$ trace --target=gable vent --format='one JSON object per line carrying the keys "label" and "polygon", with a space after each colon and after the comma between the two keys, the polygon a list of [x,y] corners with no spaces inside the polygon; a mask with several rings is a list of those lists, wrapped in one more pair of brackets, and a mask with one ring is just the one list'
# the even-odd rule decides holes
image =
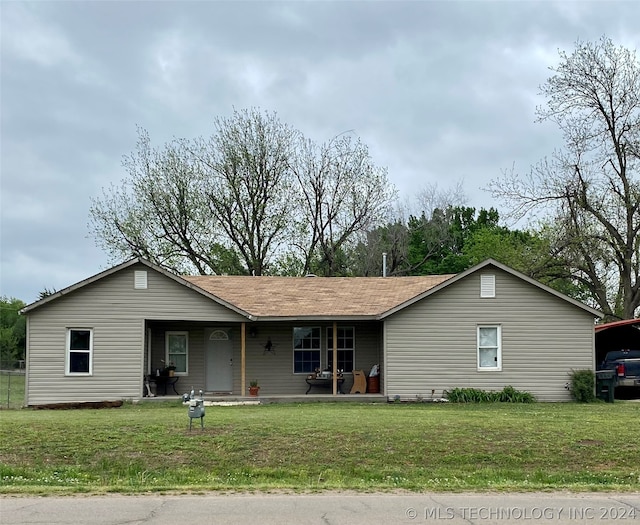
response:
{"label": "gable vent", "polygon": [[480,281],[480,298],[491,298],[495,297],[495,275],[491,274],[482,274]]}
{"label": "gable vent", "polygon": [[147,280],[147,271],[134,271],[134,289],[147,289],[148,285]]}

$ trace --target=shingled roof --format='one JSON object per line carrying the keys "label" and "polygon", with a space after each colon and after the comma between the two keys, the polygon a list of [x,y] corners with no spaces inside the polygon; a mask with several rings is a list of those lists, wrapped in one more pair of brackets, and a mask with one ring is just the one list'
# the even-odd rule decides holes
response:
{"label": "shingled roof", "polygon": [[453,274],[432,276],[402,277],[277,277],[263,276],[259,277],[239,276],[183,276],[183,279],[222,300],[258,318],[306,317],[321,318],[354,318],[365,317],[374,318],[412,299],[451,278]]}
{"label": "shingled roof", "polygon": [[487,260],[458,274],[405,277],[305,277],[179,276],[142,258],[134,258],[70,286],[24,307],[19,313],[25,314],[99,280],[137,264],[146,266],[185,286],[189,287],[218,302],[242,315],[262,320],[295,318],[334,319],[383,319],[419,299],[488,266],[495,267],[574,305],[598,317],[603,317],[602,313],[492,259]]}

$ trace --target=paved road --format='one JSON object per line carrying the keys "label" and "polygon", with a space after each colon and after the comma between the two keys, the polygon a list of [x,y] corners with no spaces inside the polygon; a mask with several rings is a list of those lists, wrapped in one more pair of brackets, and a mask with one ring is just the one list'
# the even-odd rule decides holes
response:
{"label": "paved road", "polygon": [[527,525],[632,524],[640,524],[640,494],[580,494],[558,493],[494,494],[366,494],[329,492],[317,494],[224,494],[181,495],[42,497],[0,497],[0,524],[5,525],[45,524],[50,525],[154,525],[216,524],[233,525],[255,524],[264,525],[330,525],[417,524],[464,525],[519,524]]}

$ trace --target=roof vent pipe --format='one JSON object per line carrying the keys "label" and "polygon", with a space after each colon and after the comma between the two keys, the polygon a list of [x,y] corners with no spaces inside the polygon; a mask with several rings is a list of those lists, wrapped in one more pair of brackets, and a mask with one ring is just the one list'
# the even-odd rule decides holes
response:
{"label": "roof vent pipe", "polygon": [[385,277],[386,277],[387,271],[387,253],[385,252],[382,253],[383,259],[383,263],[382,276]]}

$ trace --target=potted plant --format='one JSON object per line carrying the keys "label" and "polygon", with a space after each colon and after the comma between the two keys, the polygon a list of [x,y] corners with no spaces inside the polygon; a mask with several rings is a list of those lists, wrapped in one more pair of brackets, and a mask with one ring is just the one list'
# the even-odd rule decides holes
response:
{"label": "potted plant", "polygon": [[251,382],[250,380],[249,392],[250,396],[258,396],[258,393],[260,388],[257,380],[252,380]]}

